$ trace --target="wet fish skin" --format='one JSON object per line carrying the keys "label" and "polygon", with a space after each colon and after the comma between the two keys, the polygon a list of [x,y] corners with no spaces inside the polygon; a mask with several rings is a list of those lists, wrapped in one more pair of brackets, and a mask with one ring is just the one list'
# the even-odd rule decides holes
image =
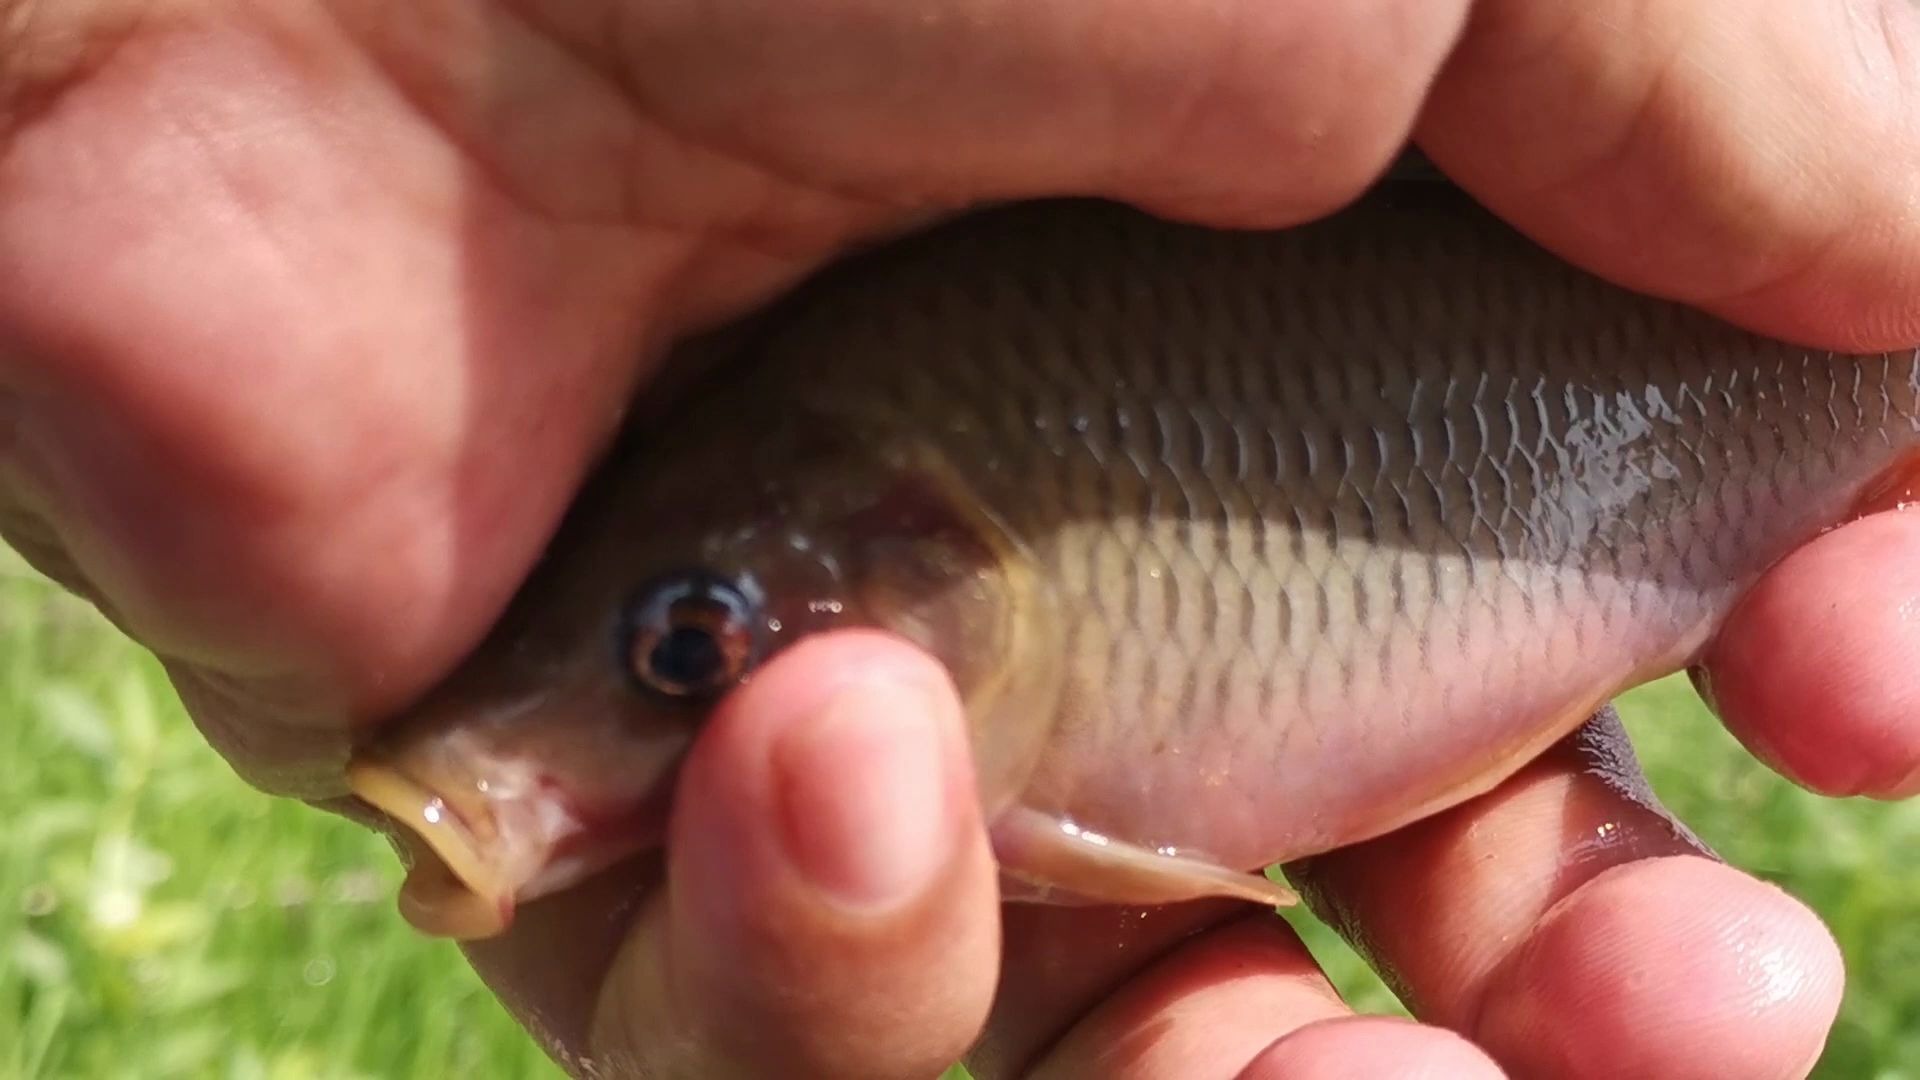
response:
{"label": "wet fish skin", "polygon": [[[1171,224],[1109,203],[1045,202],[985,211],[833,268],[725,341],[729,359],[617,455],[487,646],[364,760],[406,774],[477,821],[504,820],[501,775],[611,821],[660,796],[706,705],[669,704],[634,688],[609,640],[638,582],[687,566],[754,579],[763,595],[763,656],[806,634],[841,626],[880,625],[921,643],[948,665],[967,699],[1002,864],[1027,898],[1143,900],[1223,890],[1216,867],[1240,872],[1368,838],[1486,790],[1621,690],[1687,664],[1762,570],[1857,508],[1920,445],[1920,364],[1910,352],[1846,358],[1756,337],[1692,310],[1616,289],[1548,255],[1443,184],[1399,181],[1326,220],[1275,233],[1229,233]],[[520,867],[487,883],[529,897],[655,840],[580,824],[566,841],[574,862],[555,872],[552,837],[520,845]]]}

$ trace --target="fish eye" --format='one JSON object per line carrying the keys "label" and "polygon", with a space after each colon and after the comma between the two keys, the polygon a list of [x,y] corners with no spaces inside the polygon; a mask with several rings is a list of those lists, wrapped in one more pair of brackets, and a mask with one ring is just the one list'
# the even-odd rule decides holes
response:
{"label": "fish eye", "polygon": [[619,640],[621,664],[640,687],[673,699],[702,699],[716,696],[742,679],[759,659],[761,595],[750,579],[732,579],[706,571],[693,570],[665,574],[637,590],[624,610]]}

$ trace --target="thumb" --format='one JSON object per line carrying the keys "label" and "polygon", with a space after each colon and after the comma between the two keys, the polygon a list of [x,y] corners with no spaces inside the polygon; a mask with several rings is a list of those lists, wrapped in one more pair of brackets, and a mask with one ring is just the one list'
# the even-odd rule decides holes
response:
{"label": "thumb", "polygon": [[944,672],[917,650],[879,634],[849,633],[812,639],[773,661],[718,711],[682,769],[669,838],[666,882],[641,899],[595,995],[517,991],[553,980],[578,940],[601,942],[619,896],[591,886],[515,927],[516,944],[486,943],[474,949],[477,965],[516,1010],[555,1030],[576,1067],[614,1076],[932,1077],[959,1058],[979,1035],[997,980],[1000,930],[996,873],[976,801],[961,710]]}

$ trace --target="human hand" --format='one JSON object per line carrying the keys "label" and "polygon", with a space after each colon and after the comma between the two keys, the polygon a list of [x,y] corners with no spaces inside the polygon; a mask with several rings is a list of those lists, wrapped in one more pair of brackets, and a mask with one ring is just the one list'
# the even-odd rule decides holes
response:
{"label": "human hand", "polygon": [[[1439,163],[1500,213],[1602,274],[1816,346],[1906,345],[1917,334],[1907,73],[1913,15],[1900,3],[1742,9],[1677,2],[1554,9],[1512,2],[1283,8],[1264,5],[1019,6],[748,5],[246,3],[203,0],[38,5],[0,2],[0,489],[8,537],[162,655],[203,731],[250,778],[272,791],[329,799],[350,733],[418,694],[473,643],[518,582],[665,341],[763,298],[848,244],[974,200],[1070,191],[1108,195],[1213,224],[1284,225],[1329,210],[1367,181],[1411,129]],[[985,853],[966,805],[885,816],[958,836],[919,904],[814,924],[755,886],[750,809],[772,739],[800,720],[743,701],[701,741],[674,827],[734,861],[704,879],[678,844],[666,889],[634,895],[636,869],[522,914],[521,929],[479,957],[506,996],[579,1051],[605,960],[558,963],[624,939],[595,1047],[717,1072],[712,1055],[785,1047],[787,1069],[887,1075],[969,1043],[997,978],[1006,989],[977,1059],[989,1073],[1054,1044],[1071,1016],[1106,1015],[1166,984],[1129,965],[1210,915],[1188,907],[1142,918],[1019,908],[1006,915],[1009,952],[1054,960],[998,971]],[[1776,572],[1711,658],[1727,720],[1776,767],[1824,789],[1904,793],[1920,761],[1906,720],[1910,524],[1899,515],[1840,529]],[[1559,903],[1556,934],[1602,954],[1552,964],[1626,1017],[1675,1016],[1657,987],[1606,981],[1632,963],[1720,962],[1755,951],[1695,922],[1650,941],[1660,911],[1713,912],[1771,944],[1800,989],[1725,1023],[1725,1052],[1814,1046],[1837,974],[1829,945],[1803,910],[1727,869],[1684,860],[1633,860]],[[1432,1019],[1469,1030],[1505,1061],[1519,1051],[1484,1033],[1486,984],[1444,964],[1423,992],[1412,960],[1445,944],[1425,918],[1400,933],[1425,951],[1376,951]],[[1219,966],[1298,954],[1266,922],[1194,940],[1165,963],[1195,989],[1226,993]],[[1181,1026],[1180,1010],[1229,1011],[1179,994],[1136,1009],[1140,1024],[1228,1057],[1277,1029]],[[1608,1032],[1586,1018],[1551,1030],[1623,1054],[1719,1050],[1676,1022]],[[1499,922],[1495,893],[1454,886],[1491,944],[1528,937],[1540,910]],[[1397,838],[1315,863],[1337,897],[1340,865],[1392,867]],[[845,670],[820,650],[787,658],[793,688],[836,682]],[[670,954],[684,1000],[649,1011],[637,990]],[[1349,897],[1353,932],[1388,941],[1392,916]],[[1527,879],[1551,896],[1562,853],[1543,838]],[[841,854],[874,849],[880,822],[857,817]],[[1632,897],[1636,927],[1577,913]],[[858,788],[837,772],[816,774],[821,797]],[[1499,823],[1497,798],[1448,819]],[[1777,649],[1814,622],[1820,649]],[[1522,996],[1542,1016],[1560,999],[1535,985]],[[703,790],[740,796],[716,821]],[[1745,1000],[1694,990],[1695,1009]],[[1639,839],[1617,852],[1681,851]]]}

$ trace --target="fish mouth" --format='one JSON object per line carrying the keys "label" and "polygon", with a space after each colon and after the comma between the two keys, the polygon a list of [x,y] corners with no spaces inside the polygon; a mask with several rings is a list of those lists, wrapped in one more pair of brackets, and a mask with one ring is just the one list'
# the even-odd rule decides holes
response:
{"label": "fish mouth", "polygon": [[350,791],[402,827],[402,838],[413,857],[397,903],[404,919],[427,935],[463,940],[481,939],[498,935],[510,927],[520,888],[499,860],[488,855],[498,837],[492,820],[476,821],[478,807],[459,808],[393,764],[377,760],[356,760],[348,766],[346,777]]}
{"label": "fish mouth", "polygon": [[402,754],[361,754],[348,763],[345,780],[352,793],[398,826],[399,838],[412,857],[397,901],[406,922],[428,935],[469,941],[497,936],[510,928],[519,905],[566,889],[622,861],[663,846],[674,784],[666,777],[635,797],[591,802],[569,795],[570,787],[529,769],[484,770],[485,780],[437,767],[432,758]]}

